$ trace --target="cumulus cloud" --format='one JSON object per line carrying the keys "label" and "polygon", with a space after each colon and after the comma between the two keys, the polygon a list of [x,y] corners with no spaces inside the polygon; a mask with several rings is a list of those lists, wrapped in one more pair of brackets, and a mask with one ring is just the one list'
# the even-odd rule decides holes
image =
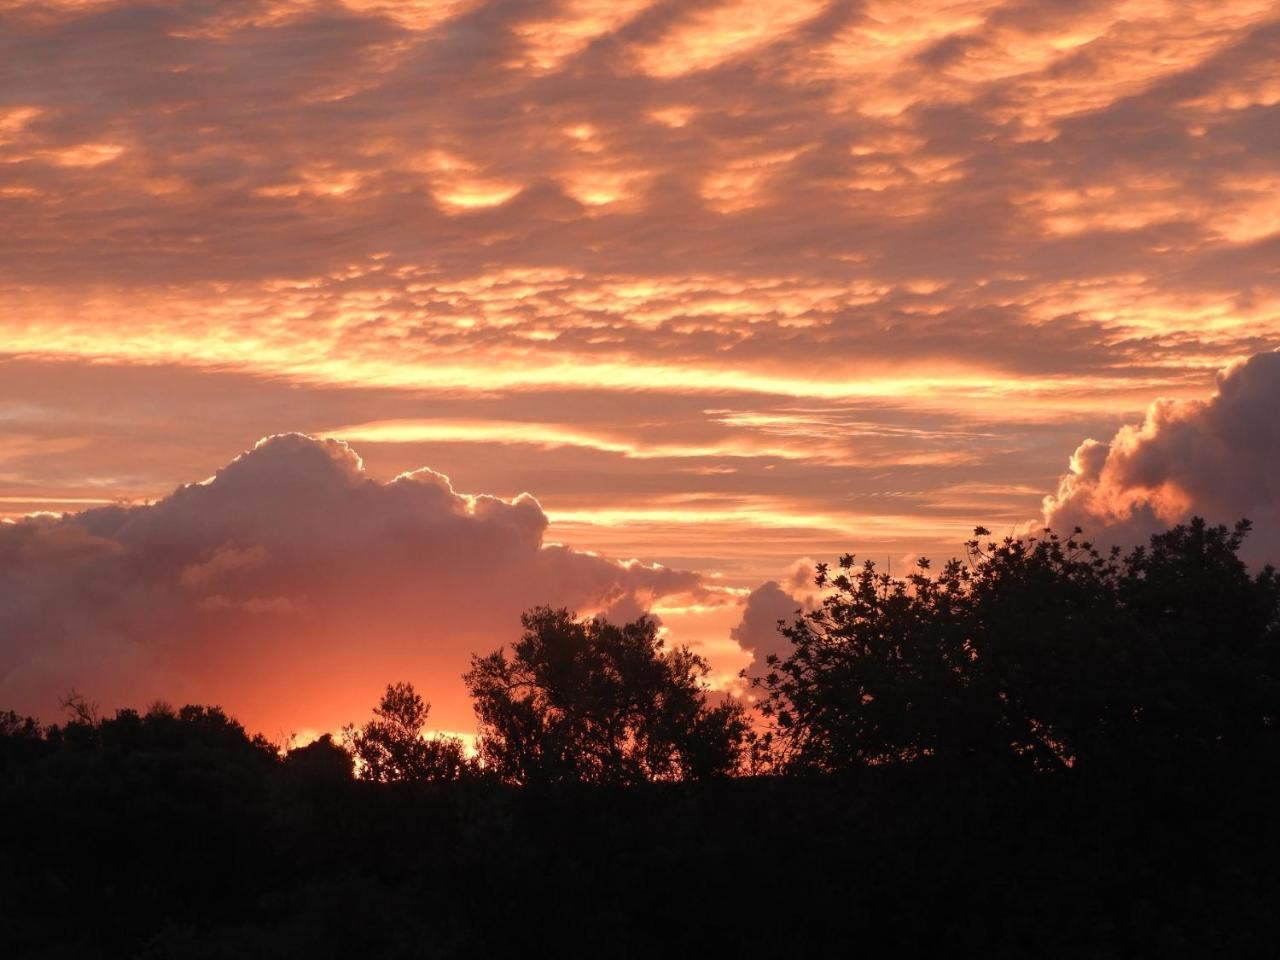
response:
{"label": "cumulus cloud", "polygon": [[433,721],[445,728],[470,729],[472,716],[459,680],[470,652],[485,652],[519,635],[518,613],[539,602],[616,616],[638,614],[660,598],[721,602],[699,575],[654,564],[615,561],[542,541],[548,520],[538,502],[528,495],[507,499],[459,494],[445,476],[424,468],[382,483],[368,476],[358,455],[344,443],[294,434],[269,437],[201,483],[185,485],[157,502],[35,517],[0,525],[0,704],[48,716],[73,685],[105,706],[146,703],[155,698],[219,702],[258,730],[329,729],[364,712],[385,682],[410,678],[435,704]]}
{"label": "cumulus cloud", "polygon": [[781,578],[765,582],[750,592],[744,601],[741,621],[730,631],[731,638],[752,657],[746,672],[749,677],[759,677],[768,672],[767,658],[771,655],[786,657],[790,651],[790,643],[779,633],[779,622],[792,623],[800,614],[816,606],[814,578],[816,570],[813,560],[803,558],[792,565]]}
{"label": "cumulus cloud", "polygon": [[748,675],[756,675],[764,669],[767,657],[771,654],[784,655],[788,644],[778,631],[779,621],[792,621],[801,605],[775,581],[770,580],[762,584],[751,592],[745,600],[741,622],[731,631],[731,637],[753,656]]}
{"label": "cumulus cloud", "polygon": [[1143,542],[1151,533],[1195,514],[1214,522],[1230,524],[1245,517],[1256,525],[1248,549],[1253,558],[1270,561],[1280,559],[1280,374],[1280,353],[1269,351],[1228,367],[1218,374],[1216,392],[1206,400],[1160,400],[1151,405],[1142,424],[1122,427],[1108,443],[1087,439],[1076,450],[1054,496],[1045,499],[1045,523],[1060,530],[1081,526],[1091,536],[1128,545]]}

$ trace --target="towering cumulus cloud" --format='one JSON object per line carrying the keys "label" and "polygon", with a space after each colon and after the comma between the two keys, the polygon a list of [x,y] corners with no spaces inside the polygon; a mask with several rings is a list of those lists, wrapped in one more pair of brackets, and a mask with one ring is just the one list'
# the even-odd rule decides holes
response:
{"label": "towering cumulus cloud", "polygon": [[1247,517],[1255,526],[1248,553],[1255,559],[1280,561],[1280,353],[1258,354],[1219,373],[1217,393],[1203,401],[1158,401],[1150,407],[1143,425],[1123,427],[1108,444],[1088,439],[1073,453],[1070,472],[1062,478],[1057,494],[1045,500],[1045,522],[1059,530],[1078,526],[1118,543],[1138,543],[1154,531],[1196,513],[1221,524]]}
{"label": "towering cumulus cloud", "polygon": [[203,482],[184,486],[152,505],[109,507],[0,525],[0,705],[48,716],[72,686],[108,707],[165,699],[221,703],[251,726],[273,735],[301,728],[326,729],[364,714],[385,682],[413,679],[434,702],[433,721],[444,728],[469,730],[472,718],[458,678],[471,651],[486,651],[518,636],[520,611],[539,602],[593,611],[638,612],[659,598],[707,598],[708,590],[696,574],[636,563],[620,563],[542,541],[548,521],[537,501],[525,494],[512,500],[458,494],[443,475],[424,468],[383,484],[365,475],[360,458],[343,442],[286,434],[266,439]]}

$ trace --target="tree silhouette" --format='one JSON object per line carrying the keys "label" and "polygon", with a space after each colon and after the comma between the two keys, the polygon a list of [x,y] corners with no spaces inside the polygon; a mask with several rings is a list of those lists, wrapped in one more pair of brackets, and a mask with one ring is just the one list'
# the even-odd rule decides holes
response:
{"label": "tree silhouette", "polygon": [[79,724],[92,726],[98,722],[99,718],[97,705],[73,688],[67,695],[60,700],[60,704],[66,714],[70,722]]}
{"label": "tree silhouette", "polygon": [[311,784],[326,785],[351,780],[354,773],[354,758],[351,752],[334,742],[332,735],[326,733],[305,746],[289,749],[283,759],[283,768],[298,779]]}
{"label": "tree silhouette", "polygon": [[[1272,569],[1251,573],[1237,557],[1248,526],[1230,530],[1193,520],[1127,555],[1100,553],[1074,536],[993,542],[980,530],[965,559],[897,581],[849,558],[819,574],[823,607],[787,629],[793,651],[761,679],[779,750],[781,776],[698,779],[737,769],[746,733],[740,707],[708,700],[705,664],[686,650],[665,650],[652,620],[617,626],[543,608],[529,612],[515,648],[474,659],[467,677],[483,725],[485,759],[499,776],[454,779],[469,767],[457,740],[422,736],[429,708],[408,683],[389,686],[368,724],[284,753],[215,707],[165,705],[101,716],[81,697],[69,697],[68,719],[49,725],[0,709],[0,941],[14,957],[488,956],[514,954],[543,939],[574,955],[752,953],[819,957],[884,941],[908,956],[1270,956],[1280,932],[1280,831],[1276,818],[1280,580]],[[743,922],[744,877],[769,875],[768,907]],[[510,789],[507,783],[587,782],[573,789]],[[453,780],[416,790],[388,780]]]}
{"label": "tree silhouette", "polygon": [[4,774],[9,766],[20,761],[26,761],[42,752],[44,745],[45,730],[35,718],[20,715],[13,711],[0,711],[0,774]]}
{"label": "tree silhouette", "polygon": [[846,554],[835,573],[820,564],[816,585],[826,594],[819,608],[781,629],[793,646],[787,658],[769,657],[770,672],[754,681],[766,691],[762,709],[773,723],[769,735],[778,763],[790,770],[830,770],[931,757],[988,756],[1045,769],[1186,755],[1189,750],[1246,747],[1272,734],[1279,711],[1280,577],[1269,567],[1252,576],[1237,555],[1249,526],[1210,527],[1199,518],[1153,538],[1149,548],[1103,554],[1077,535],[991,541],[982,527],[968,544],[968,563],[952,560],[934,577],[925,559],[913,575],[896,580]]}
{"label": "tree silhouette", "polygon": [[741,706],[731,701],[709,705],[705,680],[709,670],[704,660],[683,647],[666,651],[654,620],[645,617],[621,626],[596,618],[578,620],[568,611],[540,607],[521,616],[524,633],[509,657],[502,648],[484,657],[474,656],[464,679],[474,700],[481,733],[480,753],[485,765],[506,780],[518,783],[577,782],[628,784],[660,780],[698,779],[730,773],[739,763],[747,728]]}
{"label": "tree silhouette", "polygon": [[409,682],[389,684],[372,718],[360,730],[349,724],[343,731],[344,743],[356,760],[358,774],[360,778],[384,783],[458,780],[472,769],[464,745],[459,738],[448,736],[424,736],[423,731],[430,708]]}

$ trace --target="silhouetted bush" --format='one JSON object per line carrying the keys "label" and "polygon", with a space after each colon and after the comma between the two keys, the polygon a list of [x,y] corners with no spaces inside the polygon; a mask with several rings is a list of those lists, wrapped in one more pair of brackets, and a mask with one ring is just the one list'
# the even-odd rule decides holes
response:
{"label": "silhouetted bush", "polygon": [[351,752],[334,742],[331,734],[325,734],[306,745],[288,750],[283,759],[284,772],[300,781],[321,788],[326,786],[351,780],[354,776],[355,762]]}

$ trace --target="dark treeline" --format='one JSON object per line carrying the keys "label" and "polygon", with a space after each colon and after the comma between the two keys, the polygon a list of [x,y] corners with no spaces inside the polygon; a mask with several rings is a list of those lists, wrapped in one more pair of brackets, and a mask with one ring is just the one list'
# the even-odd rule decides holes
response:
{"label": "dark treeline", "polygon": [[1280,764],[1280,575],[1251,571],[1237,558],[1248,524],[1230,530],[1196,521],[1156,537],[1144,549],[1103,554],[1073,536],[992,542],[981,529],[962,560],[896,580],[848,557],[818,573],[821,606],[778,625],[790,651],[750,680],[756,704],[707,692],[707,664],[685,648],[666,649],[651,620],[617,625],[544,608],[529,612],[512,647],[474,658],[466,675],[481,732],[477,756],[452,737],[425,736],[429,707],[410,683],[389,685],[368,722],[290,750],[249,734],[218,708],[154,706],[101,718],[84,698],[69,697],[67,722],[51,726],[0,713],[0,955],[18,957],[477,957],[528,954],[620,956],[827,956],[856,950],[870,955],[1020,957],[1273,956],[1280,929]]}

